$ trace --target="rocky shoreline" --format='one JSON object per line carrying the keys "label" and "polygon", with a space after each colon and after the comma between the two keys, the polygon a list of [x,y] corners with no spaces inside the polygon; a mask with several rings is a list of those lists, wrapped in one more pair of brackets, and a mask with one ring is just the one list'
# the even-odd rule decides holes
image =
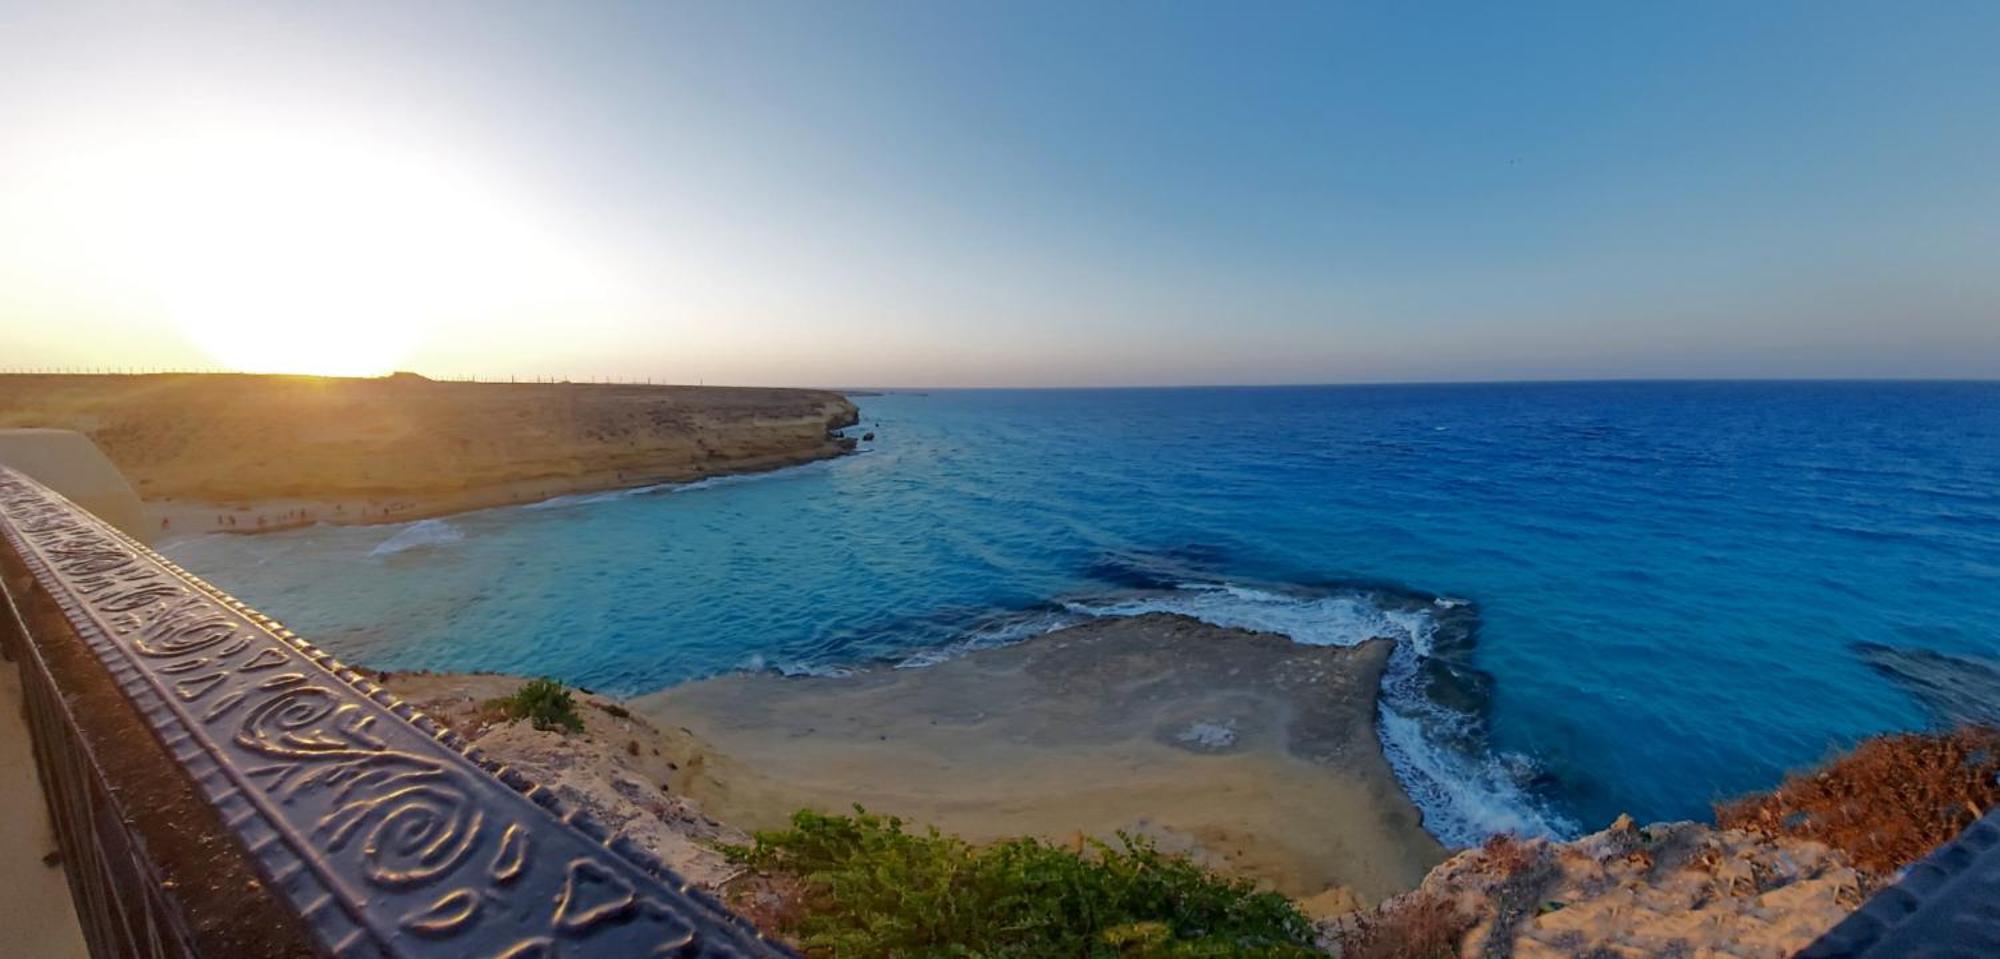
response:
{"label": "rocky shoreline", "polygon": [[[514,690],[518,677],[401,673],[386,677],[388,687],[463,730],[483,748],[537,771],[613,823],[652,822],[639,814],[663,805],[667,823],[699,847],[703,836],[780,826],[800,807],[840,812],[856,803],[982,841],[1028,834],[1059,841],[1135,832],[1219,870],[1255,879],[1328,915],[1367,905],[1409,888],[1445,856],[1383,759],[1374,727],[1377,689],[1390,646],[1385,640],[1353,648],[1304,646],[1275,635],[1224,629],[1165,614],[1088,623],[922,670],[875,669],[844,677],[788,678],[772,674],[734,674],[691,683],[624,703],[583,693],[584,735],[572,737],[499,722],[487,703]],[[712,878],[720,867],[674,845],[661,855]]]}
{"label": "rocky shoreline", "polygon": [[1375,691],[1389,644],[1321,648],[1160,614],[1088,623],[920,670],[873,669],[835,678],[732,673],[627,701],[578,692],[579,732],[546,731],[506,719],[494,702],[520,688],[518,676],[384,673],[386,685],[657,856],[695,884],[727,897],[783,897],[766,877],[750,877],[721,850],[747,842],[749,830],[779,827],[800,807],[840,813],[855,803],[981,841],[1027,835],[1064,843],[1129,831],[1214,869],[1283,893],[1318,922],[1323,950],[1346,959],[1433,956],[1569,959],[1677,955],[1780,959],[1827,931],[1884,881],[1884,873],[1857,868],[1844,852],[1810,839],[1689,823],[1637,825],[1628,818],[1573,842],[1501,837],[1452,856],[1429,837],[1383,761],[1374,733]]}
{"label": "rocky shoreline", "polygon": [[1328,912],[1374,902],[1414,885],[1444,855],[1383,756],[1375,726],[1380,679],[1392,644],[1381,640],[1350,648],[1302,645],[1280,635],[1217,627],[1175,614],[1097,620],[916,670],[878,667],[829,678],[740,673],[683,685],[633,700],[630,707],[658,723],[683,726],[727,759],[688,784],[689,792],[717,817],[752,830],[779,826],[799,807],[841,812],[856,804],[980,841],[1023,835],[1065,842],[1079,835],[1109,840],[1120,830],[1143,835],[1217,870],[1248,877]]}

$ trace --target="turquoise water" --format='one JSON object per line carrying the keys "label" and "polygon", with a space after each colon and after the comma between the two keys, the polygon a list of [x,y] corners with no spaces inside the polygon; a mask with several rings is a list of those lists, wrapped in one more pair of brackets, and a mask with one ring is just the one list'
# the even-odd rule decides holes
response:
{"label": "turquoise water", "polygon": [[1329,644],[1388,634],[1402,643],[1384,695],[1384,746],[1441,839],[1466,843],[1493,829],[1570,832],[1629,811],[1642,820],[1700,816],[1714,798],[1758,787],[1866,733],[1924,726],[1941,706],[1895,673],[1895,656],[1920,654],[1946,671],[2000,658],[2000,384],[1664,383],[1083,391],[972,391],[857,398],[876,441],[859,455],[772,474],[492,510],[398,527],[320,528],[251,537],[212,536],[169,544],[168,554],[351,660],[375,666],[546,674],[601,690],[631,694],[730,669],[825,671],[884,659],[913,669],[980,644],[1010,641],[1084,617],[1167,609]]}

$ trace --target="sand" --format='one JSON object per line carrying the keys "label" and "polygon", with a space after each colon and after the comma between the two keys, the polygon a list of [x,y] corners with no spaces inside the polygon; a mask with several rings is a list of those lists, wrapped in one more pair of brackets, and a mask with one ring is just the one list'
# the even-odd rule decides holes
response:
{"label": "sand", "polygon": [[630,707],[708,747],[675,786],[717,818],[747,830],[778,826],[798,807],[843,811],[856,803],[980,841],[1027,834],[1059,841],[1137,831],[1225,872],[1252,878],[1323,913],[1350,909],[1414,887],[1444,855],[1388,768],[1375,733],[1377,686],[1390,646],[1383,640],[1352,649],[1302,646],[1280,636],[1217,628],[1184,617],[1157,615],[1084,624],[1009,647],[982,651],[927,669],[876,669],[839,679],[730,674],[633,700]]}
{"label": "sand", "polygon": [[148,508],[147,523],[157,537],[219,530],[250,532],[317,523],[395,522],[576,493],[775,468],[837,455],[844,447],[828,430],[855,422],[855,407],[835,392],[805,390],[568,384],[442,383],[406,376],[378,379],[179,374],[134,376],[0,376],[0,426],[74,429],[91,438],[129,480]]}

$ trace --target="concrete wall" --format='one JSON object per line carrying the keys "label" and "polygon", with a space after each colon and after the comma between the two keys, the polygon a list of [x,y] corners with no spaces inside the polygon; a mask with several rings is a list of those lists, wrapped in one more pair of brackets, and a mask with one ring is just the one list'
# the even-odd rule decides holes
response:
{"label": "concrete wall", "polygon": [[122,473],[87,437],[74,431],[50,429],[0,429],[0,464],[21,471],[142,542],[151,542],[152,536],[141,501]]}

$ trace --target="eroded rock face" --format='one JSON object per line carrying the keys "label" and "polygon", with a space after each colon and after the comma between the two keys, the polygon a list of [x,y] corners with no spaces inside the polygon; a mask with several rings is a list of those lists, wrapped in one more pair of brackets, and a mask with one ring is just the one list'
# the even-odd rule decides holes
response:
{"label": "eroded rock face", "polygon": [[[1460,946],[1461,957],[1519,957],[1523,959],[1652,959],[1656,957],[1732,957],[1774,959],[1791,956],[1850,913],[1872,889],[1870,881],[1837,852],[1815,842],[1767,839],[1750,833],[1685,822],[1638,827],[1623,816],[1611,828],[1569,843],[1504,839],[1461,854],[1435,868],[1417,890],[1384,906],[1387,913],[1427,897],[1450,902],[1471,925]],[[1356,920],[1351,918],[1325,925],[1333,949]]]}
{"label": "eroded rock face", "polygon": [[581,808],[616,835],[627,836],[690,882],[714,890],[739,870],[713,848],[719,844],[747,844],[748,837],[704,815],[694,803],[669,791],[623,761],[627,752],[598,738],[538,730],[523,721],[496,725],[474,740],[477,747],[517,768],[574,807]]}
{"label": "eroded rock face", "polygon": [[668,733],[606,698],[577,692],[577,712],[585,727],[581,734],[539,730],[524,721],[507,721],[489,704],[519,687],[519,678],[489,675],[406,673],[383,676],[387,686],[466,736],[485,754],[516,768],[573,807],[581,808],[615,835],[626,836],[684,878],[701,887],[715,891],[741,871],[716,850],[721,845],[747,844],[747,835],[704,814],[697,803],[676,788],[683,776],[702,762],[698,747],[677,731]]}

